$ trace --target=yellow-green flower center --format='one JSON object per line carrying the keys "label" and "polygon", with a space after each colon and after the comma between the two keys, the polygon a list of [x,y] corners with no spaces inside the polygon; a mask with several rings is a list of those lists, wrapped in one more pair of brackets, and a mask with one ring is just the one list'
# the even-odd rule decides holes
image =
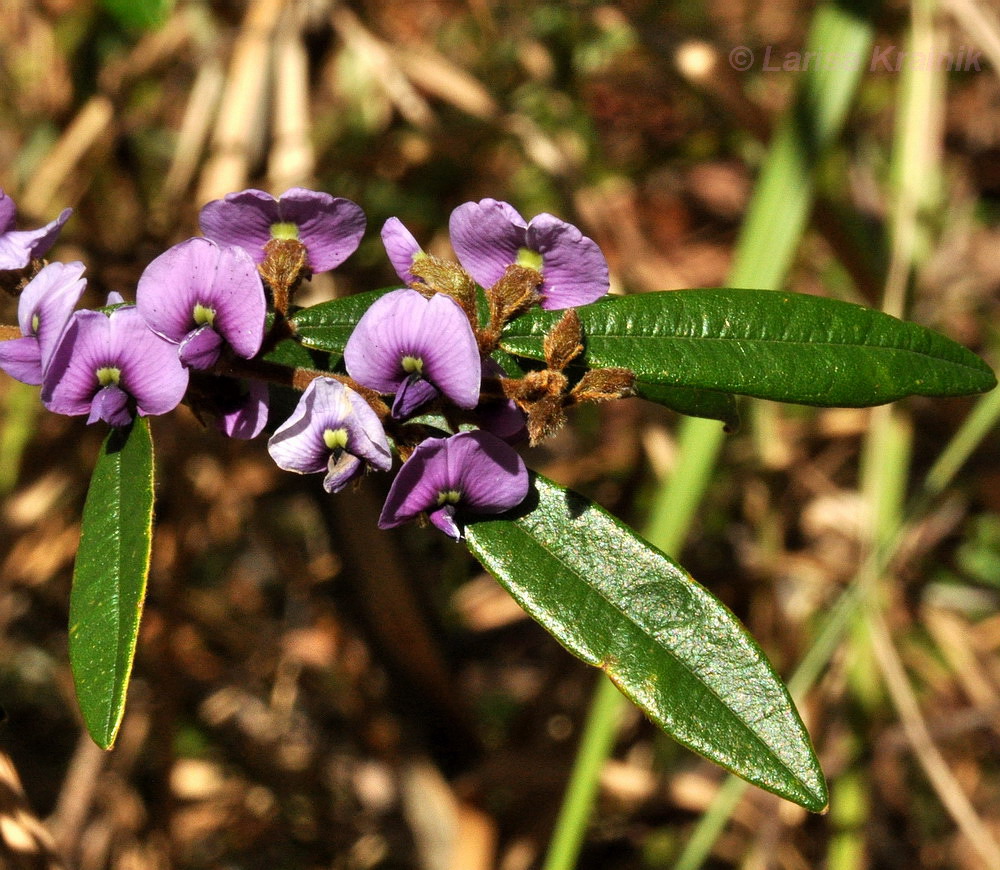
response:
{"label": "yellow-green flower center", "polygon": [[402,358],[402,369],[408,374],[414,374],[412,373],[422,374],[422,370],[423,362],[421,358],[411,356],[407,355]]}
{"label": "yellow-green flower center", "polygon": [[276,222],[270,226],[271,238],[279,240],[299,240],[299,229],[297,224],[290,222]]}
{"label": "yellow-green flower center", "polygon": [[99,368],[96,373],[98,381],[101,387],[104,387],[112,384],[117,385],[120,380],[121,372],[119,368],[111,366]]}
{"label": "yellow-green flower center", "polygon": [[517,255],[516,264],[521,266],[539,271],[543,264],[543,259],[541,254],[535,251],[525,248],[520,248]]}
{"label": "yellow-green flower center", "polygon": [[40,323],[40,319],[39,314],[36,313],[32,315],[31,324],[31,331],[33,334],[37,334],[39,327]]}
{"label": "yellow-green flower center", "polygon": [[216,313],[214,309],[204,306],[200,303],[196,303],[193,310],[193,318],[196,325],[201,326],[206,324],[210,326],[214,324],[214,320]]}
{"label": "yellow-green flower center", "polygon": [[348,433],[345,428],[331,429],[324,429],[323,436],[324,442],[328,449],[332,450],[341,449],[346,449],[348,441]]}
{"label": "yellow-green flower center", "polygon": [[437,502],[437,506],[440,507],[449,504],[458,504],[461,498],[461,493],[457,490],[451,489],[453,490],[442,491],[438,493]]}

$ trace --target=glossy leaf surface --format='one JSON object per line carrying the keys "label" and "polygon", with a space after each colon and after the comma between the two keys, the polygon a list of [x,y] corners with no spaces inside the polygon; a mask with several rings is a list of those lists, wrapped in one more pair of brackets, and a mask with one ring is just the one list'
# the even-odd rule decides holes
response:
{"label": "glossy leaf surface", "polygon": [[71,665],[79,704],[88,730],[95,742],[104,749],[112,747],[121,722],[132,666],[149,569],[153,506],[153,447],[147,420],[138,417],[129,429],[112,430],[104,442],[93,473],[83,513],[80,545],[76,556],[70,605],[69,648]]}
{"label": "glossy leaf surface", "polygon": [[[628,367],[637,373],[640,396],[668,384],[810,405],[862,407],[890,402],[908,395],[945,396],[982,392],[993,387],[997,380],[985,362],[962,346],[933,331],[857,305],[814,296],[781,292],[724,288],[674,291],[607,298],[577,310],[585,333],[585,356],[590,367]],[[542,338],[562,313],[533,311],[509,324],[504,333],[501,347],[510,352],[542,360]]]}
{"label": "glossy leaf surface", "polygon": [[484,566],[503,584],[524,609],[581,660],[603,669],[622,691],[666,731],[687,746],[751,782],[817,812],[827,804],[826,785],[807,734],[785,688],[761,650],[729,610],[681,568],[600,507],[538,475],[529,503],[509,516],[474,521],[466,527],[467,545]]}
{"label": "glossy leaf surface", "polygon": [[290,319],[304,345],[339,356],[358,321],[376,299],[395,288],[386,288],[362,293],[325,302],[295,312]]}

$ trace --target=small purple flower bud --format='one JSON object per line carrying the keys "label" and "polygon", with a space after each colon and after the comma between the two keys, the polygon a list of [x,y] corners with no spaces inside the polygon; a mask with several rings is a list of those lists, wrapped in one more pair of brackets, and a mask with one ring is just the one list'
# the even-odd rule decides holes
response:
{"label": "small purple flower bud", "polygon": [[4,191],[0,190],[0,270],[16,270],[25,268],[32,260],[42,257],[53,245],[59,232],[72,213],[72,208],[64,209],[55,220],[36,230],[22,231],[15,230],[16,207],[12,200]]}
{"label": "small purple flower bud", "polygon": [[415,290],[404,289],[388,293],[374,302],[360,319],[345,346],[344,359],[347,370],[359,384],[384,393],[397,393],[391,414],[398,419],[409,417],[416,409],[441,394],[461,408],[472,409],[478,404],[480,389],[481,365],[477,342],[467,317],[456,301],[446,294],[437,293],[428,299]]}
{"label": "small purple flower bud", "polygon": [[41,384],[53,352],[86,285],[86,281],[82,276],[85,267],[81,262],[63,263],[54,262],[45,266],[26,286],[20,297],[18,307],[18,319],[23,338],[0,342],[0,367],[13,377],[25,383],[37,385]]}
{"label": "small purple flower bud", "polygon": [[137,290],[137,308],[151,329],[166,340],[178,346],[180,360],[189,367],[203,369],[211,367],[219,358],[224,344],[228,344],[238,356],[251,359],[259,350],[263,340],[267,304],[261,279],[250,257],[242,248],[221,246],[208,239],[192,238],[167,250],[148,265],[139,280]]}
{"label": "small purple flower bud", "polygon": [[400,279],[409,285],[417,280],[409,269],[417,259],[426,255],[414,237],[398,218],[390,217],[383,226],[381,233],[381,237],[389,259]]}
{"label": "small purple flower bud", "polygon": [[[497,398],[482,401],[476,409],[476,419],[480,427],[510,444],[514,444],[524,441],[528,438],[527,417],[512,399]],[[485,355],[482,359],[482,374],[486,376],[499,377],[505,374],[504,369],[491,357]]]}
{"label": "small purple flower bud", "polygon": [[477,430],[464,432],[445,438],[429,438],[420,443],[398,473],[390,489],[378,523],[381,529],[393,528],[427,511],[431,523],[456,541],[462,537],[456,519],[468,514],[498,514],[515,507],[526,498],[530,484],[529,475],[521,457],[508,445],[489,433]]}
{"label": "small purple flower bud", "polygon": [[101,419],[113,426],[125,426],[136,412],[141,416],[162,414],[174,409],[183,397],[188,386],[188,372],[181,364],[174,346],[150,330],[135,306],[123,306],[106,315],[98,311],[82,310],[73,315],[54,352],[44,380],[41,395],[43,404],[51,411],[72,416],[87,414],[89,424]]}
{"label": "small purple flower bud", "polygon": [[286,191],[277,199],[264,191],[252,189],[226,195],[224,199],[207,203],[201,210],[200,223],[205,236],[221,244],[242,247],[259,264],[265,260],[265,246],[273,239],[295,239],[306,248],[309,268],[314,274],[334,269],[356,250],[365,229],[366,220],[362,209],[352,201],[325,193],[296,187]]}
{"label": "small purple flower bud", "polygon": [[324,482],[325,489],[332,493],[340,491],[367,466],[387,472],[392,466],[392,457],[386,435],[377,415],[362,397],[341,382],[331,378],[316,378],[308,385],[291,417],[269,438],[268,449],[276,464],[283,469],[300,473],[327,472]]}
{"label": "small purple flower bud", "polygon": [[536,269],[544,278],[541,286],[542,308],[551,310],[578,306],[595,301],[607,293],[609,286],[608,264],[596,243],[573,226],[547,213],[538,215],[528,222],[508,203],[491,199],[459,205],[451,214],[449,226],[452,245],[461,264],[481,286],[489,288],[499,280],[508,266],[515,264]]}

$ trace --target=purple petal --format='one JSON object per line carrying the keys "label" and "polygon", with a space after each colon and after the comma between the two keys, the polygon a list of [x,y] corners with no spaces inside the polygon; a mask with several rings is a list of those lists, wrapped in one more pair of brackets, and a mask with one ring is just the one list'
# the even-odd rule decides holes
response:
{"label": "purple petal", "polygon": [[404,379],[397,392],[391,411],[393,418],[401,420],[410,416],[420,407],[436,398],[440,395],[440,391],[431,383],[419,376],[412,375]]}
{"label": "purple petal", "polygon": [[529,491],[529,477],[523,460],[509,445],[489,433],[481,431],[467,431],[449,438],[448,452],[449,474],[454,480],[453,488],[461,493],[460,506],[467,511],[490,514],[500,513],[521,504]]}
{"label": "purple petal", "polygon": [[183,339],[178,349],[178,355],[182,364],[187,367],[201,370],[210,368],[219,358],[223,343],[222,337],[210,326],[206,324],[190,333]]}
{"label": "purple petal", "polygon": [[10,376],[26,384],[37,385],[41,384],[43,380],[43,373],[39,343],[33,335],[21,338],[9,340],[0,342],[0,368]]}
{"label": "purple petal", "polygon": [[452,506],[463,512],[485,513],[490,514],[503,512],[520,504],[527,495],[530,483],[526,467],[518,454],[508,445],[486,432],[471,431],[440,439],[428,439],[421,443],[402,467],[392,485],[379,519],[379,528],[391,528],[413,518],[423,511],[430,511],[432,522],[453,537],[453,524],[447,508]]}
{"label": "purple petal", "polygon": [[408,284],[416,280],[410,269],[416,258],[424,253],[416,240],[397,217],[390,217],[383,226],[381,233],[381,238],[389,259],[400,279]]}
{"label": "purple petal", "polygon": [[424,511],[436,509],[439,493],[451,489],[446,454],[447,438],[428,438],[419,444],[406,462],[402,465],[391,486],[378,521],[379,528],[385,529],[397,526],[414,518]]}
{"label": "purple petal", "polygon": [[86,286],[86,280],[81,277],[85,268],[83,263],[77,261],[69,263],[54,262],[45,266],[25,288],[19,300],[18,311],[19,324],[24,335],[36,335],[39,344],[43,372]]}
{"label": "purple petal", "polygon": [[111,384],[98,390],[94,397],[87,423],[92,424],[100,420],[116,427],[121,427],[129,424],[132,420],[132,414],[128,407],[129,401],[129,395],[117,385]]}
{"label": "purple petal", "polygon": [[321,273],[332,269],[339,265],[357,249],[366,227],[366,220],[363,210],[354,202],[322,192],[292,187],[277,200],[282,222],[294,223],[298,228],[299,240],[306,248],[310,268],[313,273]]}
{"label": "purple petal", "polygon": [[405,357],[421,360],[420,375],[460,408],[474,408],[478,401],[480,385],[480,358],[475,337],[465,314],[457,302],[444,294],[436,294],[429,300],[416,291],[405,289],[392,292],[375,301],[359,321],[345,346],[344,359],[349,374],[361,384],[382,392],[395,392],[411,373],[402,366]]}
{"label": "purple petal", "polygon": [[454,505],[448,504],[429,512],[428,517],[431,523],[437,528],[455,541],[461,541],[461,532],[455,520],[455,516],[456,510]]}
{"label": "purple petal", "polygon": [[517,261],[519,250],[526,247],[527,224],[518,212],[508,203],[491,199],[484,199],[477,203],[471,202],[459,206],[451,214],[449,224],[451,244],[461,265],[484,289],[492,286],[503,274],[506,268]]}
{"label": "purple petal", "polygon": [[[139,280],[137,291],[137,307],[151,329],[167,340],[179,343],[207,324],[226,341],[238,355],[249,358],[256,354],[262,344],[266,312],[266,300],[261,280],[251,257],[241,248],[220,246],[206,238],[191,238],[169,249],[150,263]],[[215,362],[217,355],[206,364],[189,363],[203,369]]]}
{"label": "purple petal", "polygon": [[120,384],[136,401],[139,413],[144,416],[164,414],[177,406],[185,394],[188,383],[188,373],[179,360],[176,346],[163,339],[148,328],[137,308],[128,306],[114,310],[108,318],[111,325],[109,345],[112,359],[122,372]]}
{"label": "purple petal", "polygon": [[[482,401],[476,409],[476,416],[479,427],[511,444],[515,444],[524,441],[528,435],[525,415],[513,400],[499,398]],[[506,373],[492,357],[482,356],[482,376],[500,377]]]}
{"label": "purple petal", "polygon": [[364,465],[360,459],[345,450],[330,454],[326,475],[323,482],[324,489],[331,494],[339,492],[353,479],[363,472]]}
{"label": "purple petal", "polygon": [[33,259],[42,257],[53,245],[61,229],[73,212],[68,208],[63,210],[55,220],[36,230],[19,231],[9,230],[0,235],[0,270],[14,270],[24,268]]}
{"label": "purple petal", "polygon": [[0,188],[0,233],[5,233],[13,228],[15,224],[16,212],[16,207],[12,199]]}
{"label": "purple petal", "polygon": [[541,308],[551,310],[578,306],[593,302],[605,295],[610,287],[607,261],[595,241],[582,235],[579,229],[549,214],[540,214],[531,220],[527,233],[527,247],[541,254],[543,282]]}
{"label": "purple petal", "polygon": [[268,421],[269,397],[267,385],[259,381],[251,381],[238,385],[247,391],[235,405],[221,412],[215,422],[216,428],[229,437],[242,440],[249,440],[258,436]]}
{"label": "purple petal", "polygon": [[277,199],[265,192],[254,188],[239,192],[227,194],[224,199],[211,201],[201,208],[199,219],[204,236],[220,244],[239,247],[245,250],[257,264],[265,259],[264,247],[271,238],[271,226],[281,220]]}
{"label": "purple petal", "polygon": [[[336,491],[347,483],[348,464],[340,461],[344,455],[356,456],[378,470],[389,470],[392,460],[388,441],[378,417],[368,404],[354,391],[333,378],[316,378],[308,385],[291,417],[275,431],[268,443],[268,450],[278,467],[300,473],[313,473],[325,470],[329,471],[325,484],[329,491]],[[337,458],[325,441],[324,432],[328,430],[346,429],[346,444]],[[360,466],[352,470],[351,477],[362,470]]]}

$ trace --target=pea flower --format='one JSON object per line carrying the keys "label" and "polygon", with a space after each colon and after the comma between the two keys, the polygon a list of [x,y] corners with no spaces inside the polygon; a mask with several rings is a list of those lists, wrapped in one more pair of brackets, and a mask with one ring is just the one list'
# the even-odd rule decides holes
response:
{"label": "pea flower", "polygon": [[164,339],[178,346],[177,351],[183,364],[198,369],[209,368],[217,361],[226,343],[241,357],[252,358],[260,349],[263,340],[267,304],[261,279],[249,254],[240,248],[221,246],[208,239],[192,238],[169,249],[151,262],[140,277],[137,289],[137,309],[151,329]]}
{"label": "pea flower", "polygon": [[595,301],[607,293],[609,286],[608,265],[598,245],[575,227],[547,213],[539,214],[528,223],[509,203],[490,199],[462,204],[451,213],[449,224],[451,242],[460,263],[480,285],[488,289],[501,278],[508,266],[515,264],[536,269],[543,276],[541,308],[552,310],[578,306]]}
{"label": "pea flower", "polygon": [[396,394],[392,409],[393,418],[402,419],[441,394],[460,408],[472,409],[479,403],[481,363],[476,339],[466,315],[457,302],[446,294],[438,293],[429,298],[414,290],[402,289],[388,293],[375,301],[360,319],[344,347],[344,360],[348,373],[360,384],[380,392]]}
{"label": "pea flower", "polygon": [[298,241],[305,247],[310,270],[315,274],[333,269],[355,251],[365,230],[366,221],[362,209],[352,201],[321,192],[296,187],[288,190],[277,198],[261,190],[251,189],[229,194],[223,199],[207,203],[200,211],[200,223],[205,236],[221,244],[240,247],[246,250],[258,265],[266,258],[265,246],[273,239]]}
{"label": "pea flower", "polygon": [[45,266],[27,285],[20,296],[18,306],[18,319],[23,338],[0,342],[0,367],[13,377],[25,383],[36,385],[41,384],[53,352],[86,285],[86,281],[82,276],[85,266],[80,262],[65,263],[54,262]]}
{"label": "pea flower", "polygon": [[379,527],[383,529],[395,527],[426,511],[433,526],[458,541],[462,536],[456,520],[468,514],[497,514],[517,506],[526,498],[529,488],[529,476],[521,457],[507,444],[487,432],[474,429],[444,438],[429,438],[420,443],[399,471],[391,487],[379,519]]}
{"label": "pea flower", "polygon": [[389,259],[400,279],[409,285],[417,280],[410,269],[416,260],[426,255],[414,237],[397,217],[389,217],[383,226],[381,233],[381,238]]}
{"label": "pea flower", "polygon": [[175,347],[150,330],[135,306],[122,306],[107,314],[91,310],[81,310],[74,314],[54,351],[44,379],[41,394],[43,404],[51,411],[72,416],[88,414],[88,425],[100,419],[116,427],[128,425],[136,413],[143,416],[163,414],[173,409],[183,399],[188,383],[188,373],[179,360]]}
{"label": "pea flower", "polygon": [[312,380],[303,393],[295,410],[289,419],[275,431],[268,443],[268,450],[278,466],[285,470],[303,473],[327,472],[323,488],[332,493],[340,491],[367,466],[386,472],[392,467],[392,457],[387,438],[377,415],[359,394],[336,379],[322,377]]}
{"label": "pea flower", "polygon": [[269,393],[267,385],[261,381],[212,376],[216,393],[214,400],[215,428],[228,437],[240,440],[249,440],[257,437],[263,430],[268,420],[269,408]]}
{"label": "pea flower", "polygon": [[15,231],[16,208],[13,200],[0,189],[0,270],[16,270],[25,268],[32,260],[44,256],[53,245],[59,232],[72,213],[72,208],[64,209],[55,220],[36,230]]}

